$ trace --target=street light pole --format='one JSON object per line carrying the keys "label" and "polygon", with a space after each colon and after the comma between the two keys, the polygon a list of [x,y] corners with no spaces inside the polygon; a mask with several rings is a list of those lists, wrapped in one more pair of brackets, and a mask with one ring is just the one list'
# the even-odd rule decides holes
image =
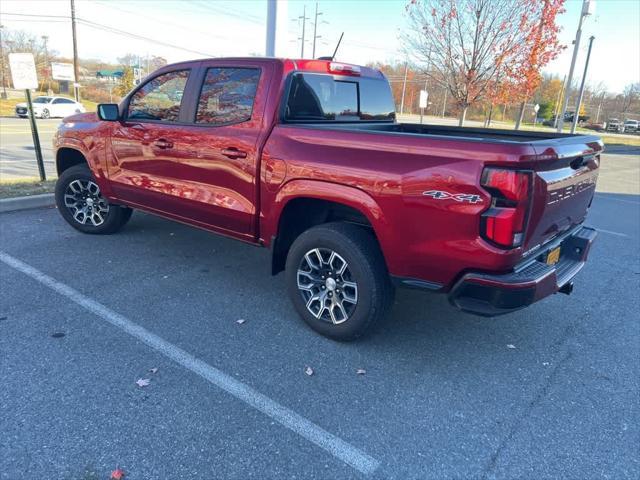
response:
{"label": "street light pole", "polygon": [[274,57],[275,55],[276,22],[277,14],[277,0],[267,0],[267,19],[266,42],[266,57]]}
{"label": "street light pole", "polygon": [[574,42],[573,54],[567,81],[566,93],[563,102],[563,107],[560,113],[557,129],[558,133],[562,133],[564,122],[564,118],[568,105],[569,99],[569,95],[571,91],[571,86],[580,43],[583,22],[586,17],[592,14],[595,7],[595,0],[583,0],[583,3],[578,28]]}
{"label": "street light pole", "polygon": [[577,124],[579,119],[579,114],[584,92],[585,83],[587,74],[592,47],[593,41],[595,37],[591,35],[586,59],[584,71],[582,79],[575,111],[573,120],[571,128],[571,133],[574,134],[576,129]]}

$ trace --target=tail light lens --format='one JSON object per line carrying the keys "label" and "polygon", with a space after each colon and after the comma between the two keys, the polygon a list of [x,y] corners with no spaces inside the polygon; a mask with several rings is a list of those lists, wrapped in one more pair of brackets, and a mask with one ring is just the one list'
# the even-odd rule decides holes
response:
{"label": "tail light lens", "polygon": [[492,196],[492,207],[482,215],[481,226],[481,231],[484,238],[502,247],[513,248],[520,246],[523,241],[526,222],[530,207],[531,190],[531,173],[529,172],[492,168],[485,168],[482,175],[481,184]]}

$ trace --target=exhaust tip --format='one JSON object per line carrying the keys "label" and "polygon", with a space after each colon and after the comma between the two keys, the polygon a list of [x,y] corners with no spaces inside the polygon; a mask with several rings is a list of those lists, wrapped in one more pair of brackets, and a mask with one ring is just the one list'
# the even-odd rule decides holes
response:
{"label": "exhaust tip", "polygon": [[564,294],[569,295],[572,293],[574,286],[573,282],[569,282],[561,287],[559,290],[559,292]]}

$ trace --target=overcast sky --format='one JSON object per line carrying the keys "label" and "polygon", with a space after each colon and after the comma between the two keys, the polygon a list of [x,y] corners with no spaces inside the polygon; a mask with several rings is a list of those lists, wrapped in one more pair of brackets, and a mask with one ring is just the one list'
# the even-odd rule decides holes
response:
{"label": "overcast sky", "polygon": [[[76,15],[81,21],[78,26],[78,50],[81,57],[113,61],[126,53],[161,55],[171,62],[206,56],[232,56],[264,53],[266,8],[266,0],[76,0]],[[398,34],[406,24],[405,0],[320,0],[321,14],[317,32],[316,56],[331,54],[341,32],[346,32],[337,59],[359,64],[375,61],[396,61],[403,58]],[[640,81],[640,0],[597,0],[596,14],[586,19],[576,77],[581,78],[589,35],[596,36],[587,83],[605,82],[611,91],[621,91],[627,84]],[[0,21],[7,29],[23,29],[38,35],[48,35],[50,47],[64,56],[71,57],[72,49],[70,21],[52,16],[70,16],[70,0],[1,0]],[[278,3],[278,38],[276,55],[300,57],[301,16],[305,5],[307,15],[305,57],[311,57],[315,1],[283,0]],[[545,70],[562,76],[568,71],[571,53],[571,43],[575,35],[582,0],[567,0],[565,13],[558,19],[563,28],[560,40],[570,47]],[[147,39],[135,38],[104,28],[121,30]],[[50,15],[46,18],[27,15]]]}

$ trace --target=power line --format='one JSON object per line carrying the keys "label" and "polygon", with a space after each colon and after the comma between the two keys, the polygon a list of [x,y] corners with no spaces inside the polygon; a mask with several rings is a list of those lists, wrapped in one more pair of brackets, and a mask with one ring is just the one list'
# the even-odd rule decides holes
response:
{"label": "power line", "polygon": [[200,55],[207,57],[211,57],[216,56],[210,53],[194,50],[182,47],[166,42],[125,31],[110,26],[78,18],[77,21],[82,24],[89,27],[117,34],[140,40],[152,42],[156,44]]}
{"label": "power line", "polygon": [[[145,13],[145,18],[161,24],[180,29],[192,33],[196,33],[205,36],[209,38],[213,37],[223,39],[227,39],[227,37],[213,33],[195,29],[191,27],[160,19],[159,18],[150,16]],[[103,0],[92,0],[93,2],[102,7],[108,8],[112,10],[134,15],[138,15],[141,13],[115,6],[111,3],[108,3]]]}
{"label": "power line", "polygon": [[[160,45],[208,57],[216,56],[213,54],[190,49],[156,39],[118,29],[110,26],[76,17],[77,22],[89,27],[140,40],[147,41]],[[37,18],[57,18],[70,20],[70,16],[58,15],[21,14],[15,13],[3,12],[3,15],[12,15]]]}
{"label": "power line", "polygon": [[209,3],[204,2],[196,0],[188,0],[188,2],[195,6],[200,7],[204,11],[210,11],[218,14],[219,15],[236,18],[240,20],[246,21],[257,24],[261,26],[265,25],[265,19],[257,16],[245,13],[240,13],[236,14],[220,8],[214,6]]}

